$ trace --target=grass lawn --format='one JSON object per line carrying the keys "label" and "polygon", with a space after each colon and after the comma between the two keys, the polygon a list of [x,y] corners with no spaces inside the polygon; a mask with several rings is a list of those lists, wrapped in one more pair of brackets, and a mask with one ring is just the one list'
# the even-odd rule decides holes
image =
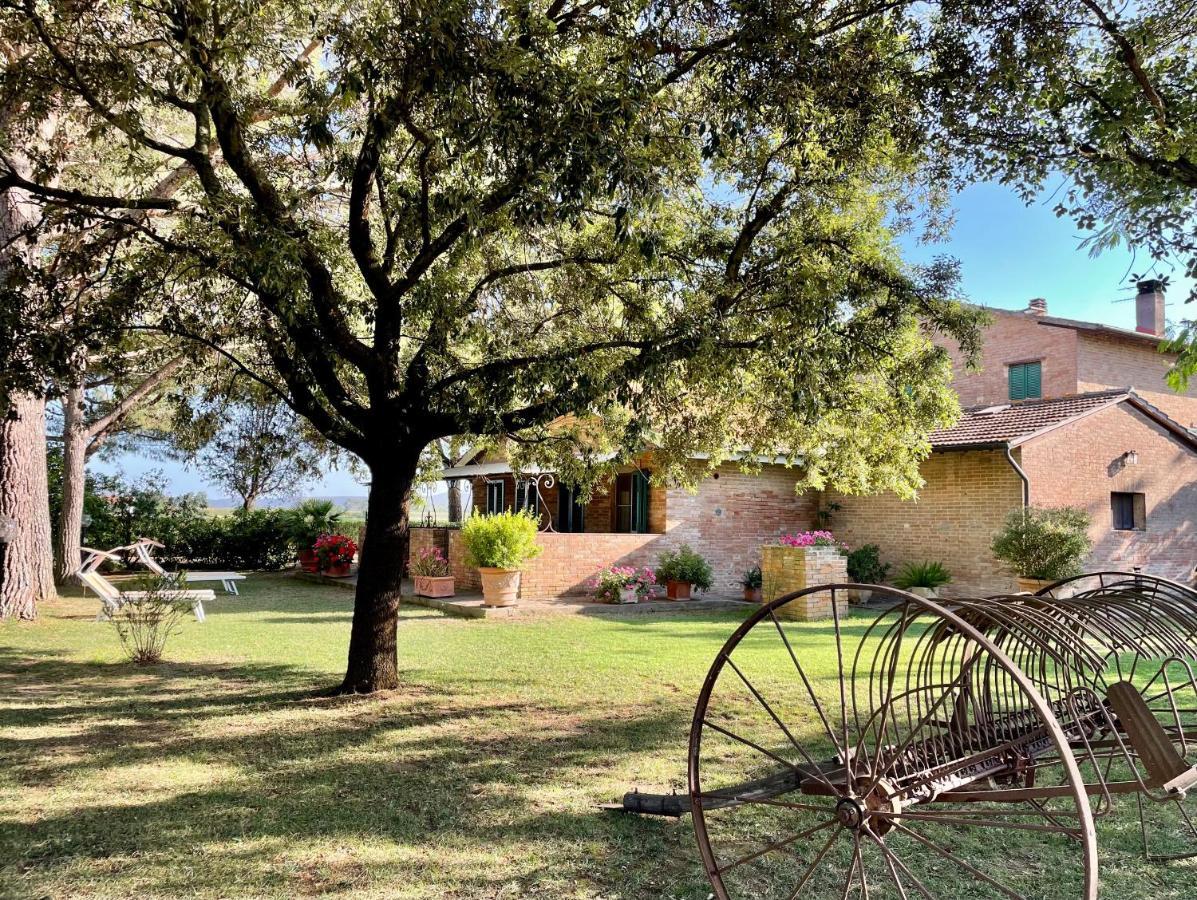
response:
{"label": "grass lawn", "polygon": [[[381,697],[314,699],[338,680],[344,664],[351,593],[267,575],[246,580],[241,598],[218,596],[202,626],[189,619],[167,648],[168,664],[142,670],[123,662],[112,628],[94,622],[95,599],[66,599],[44,607],[40,622],[0,627],[0,897],[502,897],[705,898],[711,892],[700,867],[691,823],[609,815],[595,808],[636,784],[651,791],[684,786],[687,732],[696,694],[714,654],[741,617],[737,613],[614,619],[574,615],[518,622],[453,620],[419,608],[404,609],[399,634],[403,689]],[[1103,897],[1197,897],[1197,867],[1148,864],[1135,855],[1138,823],[1131,800],[1101,835]],[[1029,839],[980,847],[996,867],[1050,859]],[[828,666],[825,625],[800,626],[816,666]],[[1057,896],[1046,870],[1042,897]],[[970,896],[962,886],[944,896]]]}

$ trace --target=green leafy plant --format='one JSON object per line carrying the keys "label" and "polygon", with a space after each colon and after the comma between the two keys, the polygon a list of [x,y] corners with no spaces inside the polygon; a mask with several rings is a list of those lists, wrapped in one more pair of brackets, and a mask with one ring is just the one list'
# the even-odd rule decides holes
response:
{"label": "green leafy plant", "polygon": [[880,561],[880,548],[875,544],[866,544],[847,554],[847,572],[851,581],[864,584],[882,584],[887,577],[891,566]]}
{"label": "green leafy plant", "polygon": [[901,589],[906,590],[916,587],[935,589],[950,582],[952,578],[951,573],[942,564],[932,561],[917,563],[908,563],[904,565],[894,580],[894,584]]}
{"label": "green leafy plant", "polygon": [[683,545],[676,550],[664,553],[659,557],[656,575],[658,582],[666,582],[671,581],[688,583],[703,591],[709,590],[713,581],[713,573],[710,564],[699,554],[687,545]]}
{"label": "green leafy plant", "polygon": [[1074,507],[1044,508],[1031,508],[1015,510],[1010,513],[992,542],[991,550],[995,557],[1009,565],[1020,577],[1044,580],[1056,580],[1080,574],[1083,562],[1093,546],[1088,534],[1091,521],[1089,514],[1082,509]]}
{"label": "green leafy plant", "polygon": [[763,583],[762,571],[759,565],[744,572],[739,583],[746,589],[754,589],[761,588]]}
{"label": "green leafy plant", "polygon": [[312,549],[317,539],[322,535],[336,532],[339,525],[340,513],[332,502],[327,500],[309,499],[302,502],[287,512],[285,532],[297,550],[305,550]]}
{"label": "green leafy plant", "polygon": [[138,589],[131,593],[111,616],[110,621],[128,659],[136,665],[151,665],[161,662],[167,640],[178,631],[183,617],[191,612],[191,602],[180,598],[180,591],[186,590],[186,577],[180,573],[164,576],[148,576],[138,579]]}
{"label": "green leafy plant", "polygon": [[473,514],[461,527],[461,536],[467,555],[467,561],[472,565],[485,568],[518,569],[528,560],[540,554],[542,548],[536,542],[539,525],[537,517],[528,511],[509,511],[488,515]]}
{"label": "green leafy plant", "polygon": [[412,558],[409,567],[409,572],[412,576],[423,577],[448,577],[451,573],[451,566],[449,561],[438,547],[424,548]]}

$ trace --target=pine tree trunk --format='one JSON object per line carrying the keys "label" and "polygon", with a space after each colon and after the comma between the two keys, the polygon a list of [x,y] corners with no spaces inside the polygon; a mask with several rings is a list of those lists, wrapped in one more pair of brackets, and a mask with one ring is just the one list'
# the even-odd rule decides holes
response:
{"label": "pine tree trunk", "polygon": [[13,398],[12,407],[0,421],[0,516],[15,520],[15,538],[5,547],[0,575],[0,618],[34,619],[38,601],[55,598],[45,443],[45,400],[29,394],[20,394]]}
{"label": "pine tree trunk", "polygon": [[398,609],[402,589],[403,565],[408,550],[410,505],[416,476],[417,458],[405,464],[392,460],[386,464],[372,467],[372,479],[368,502],[368,525],[359,557],[359,566],[346,676],[339,690],[343,693],[366,693],[398,687],[396,636]]}
{"label": "pine tree trunk", "polygon": [[84,419],[84,390],[82,384],[70,386],[63,397],[63,451],[62,500],[56,536],[55,559],[55,580],[60,585],[74,582],[81,562],[81,539],[85,486],[85,471],[87,444],[86,423]]}
{"label": "pine tree trunk", "polygon": [[448,482],[448,519],[450,523],[459,523],[462,519],[462,509],[461,486],[460,480],[455,479]]}

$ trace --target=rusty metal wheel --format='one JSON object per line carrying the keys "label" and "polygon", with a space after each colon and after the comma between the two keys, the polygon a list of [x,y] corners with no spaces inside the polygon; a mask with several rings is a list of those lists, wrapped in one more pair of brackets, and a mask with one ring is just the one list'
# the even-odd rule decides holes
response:
{"label": "rusty metal wheel", "polygon": [[[1056,709],[976,620],[977,611],[957,613],[938,603],[879,586],[841,584],[808,589],[763,606],[736,630],[715,659],[698,698],[689,743],[689,789],[695,831],[705,871],[719,900],[816,897],[1041,898],[1095,900],[1097,856],[1091,807],[1071,745],[1097,733],[1104,719],[1076,698]],[[795,622],[785,617],[787,603],[820,590],[832,594],[832,618],[824,622]],[[894,605],[874,618],[842,614],[838,600],[847,590],[866,590]],[[1067,711],[1068,731],[1058,720]]]}

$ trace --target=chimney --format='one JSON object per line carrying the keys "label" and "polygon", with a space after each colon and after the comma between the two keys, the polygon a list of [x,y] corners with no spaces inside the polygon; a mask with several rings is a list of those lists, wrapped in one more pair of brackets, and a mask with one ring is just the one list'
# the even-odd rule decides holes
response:
{"label": "chimney", "polygon": [[1038,316],[1043,316],[1047,315],[1047,301],[1043,298],[1034,298],[1029,301],[1025,311],[1027,315]]}
{"label": "chimney", "polygon": [[1157,279],[1138,281],[1136,301],[1136,328],[1138,332],[1162,336],[1165,330],[1165,292],[1164,283]]}

